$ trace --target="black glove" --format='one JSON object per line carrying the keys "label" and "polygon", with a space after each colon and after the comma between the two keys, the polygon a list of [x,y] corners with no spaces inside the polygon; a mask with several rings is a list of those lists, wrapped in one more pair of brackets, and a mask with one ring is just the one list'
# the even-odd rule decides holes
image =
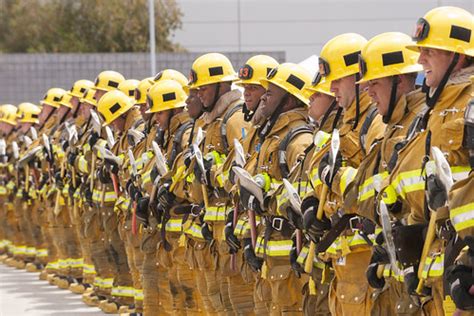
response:
{"label": "black glove", "polygon": [[61,190],[65,187],[64,186],[63,180],[61,176],[61,172],[59,171],[58,170],[55,174],[55,183],[57,188]]}
{"label": "black glove", "polygon": [[447,202],[448,195],[446,190],[438,176],[434,175],[430,175],[427,179],[427,188],[428,200],[429,208],[434,211],[441,207],[445,206]]}
{"label": "black glove", "polygon": [[140,197],[137,202],[136,215],[138,220],[146,226],[148,225],[148,217],[149,201],[149,197]]}
{"label": "black glove", "polygon": [[379,245],[375,245],[373,248],[373,251],[369,266],[366,272],[366,276],[369,284],[371,287],[379,289],[383,288],[385,284],[385,280],[383,276],[380,278],[378,277],[377,272],[379,265],[389,263],[389,258],[388,253],[385,248]]}
{"label": "black glove", "polygon": [[174,202],[176,198],[176,197],[173,193],[169,191],[170,187],[170,183],[169,182],[165,182],[158,190],[156,198],[161,206],[165,209],[170,209]]}
{"label": "black glove", "polygon": [[61,146],[62,144],[62,147],[63,151],[65,152],[69,146],[69,142],[67,140],[63,142],[62,142]]}
{"label": "black glove", "polygon": [[303,219],[303,225],[305,232],[310,239],[314,242],[318,242],[325,232],[331,228],[331,223],[329,219],[325,217],[324,212],[322,219],[318,220],[316,217],[319,204],[319,200],[314,197],[309,197],[304,199],[301,206],[302,212],[304,212]]}
{"label": "black glove", "polygon": [[257,214],[262,215],[263,211],[260,206],[260,203],[256,197],[244,187],[240,185],[239,190],[240,203],[241,203],[243,209],[247,210],[249,209],[255,211]]}
{"label": "black glove", "polygon": [[251,240],[250,238],[246,238],[245,240],[244,238],[244,246],[245,244],[244,251],[244,256],[245,260],[249,265],[254,272],[260,272],[263,264],[263,259],[256,256],[253,248],[251,244]]}
{"label": "black glove", "polygon": [[[415,295],[419,296],[420,294],[416,293],[416,290],[418,286],[419,280],[418,276],[417,275],[418,266],[415,266],[412,272],[406,273],[404,275],[404,283],[408,293],[411,295]],[[431,294],[431,288],[425,287],[423,287],[422,291],[421,296],[430,296]]]}
{"label": "black glove", "polygon": [[114,174],[118,174],[119,170],[119,168],[117,162],[111,159],[105,159],[105,163],[109,170]]}
{"label": "black glove", "polygon": [[[150,204],[149,202],[149,207],[151,211],[151,212],[159,224],[162,222],[162,218],[164,213],[164,209],[159,202],[155,204],[156,203]],[[156,199],[155,200],[156,202]]]}
{"label": "black glove", "polygon": [[24,190],[22,190],[22,201],[26,202],[30,200],[31,200],[31,198],[28,191]]}
{"label": "black glove", "polygon": [[366,276],[369,284],[372,288],[377,289],[382,289],[385,285],[385,280],[383,276],[380,278],[378,277],[377,272],[379,265],[378,263],[370,263],[368,267],[366,272]]}
{"label": "black glove", "polygon": [[304,268],[297,262],[298,256],[296,244],[296,238],[293,238],[293,243],[289,256],[291,267],[294,270],[298,277],[303,273],[304,273]]}
{"label": "black glove", "polygon": [[76,159],[78,155],[75,153],[74,152],[70,152],[67,157],[67,160],[68,164],[74,167]]}
{"label": "black glove", "polygon": [[474,278],[472,268],[465,265],[453,265],[448,268],[445,273],[446,277],[446,280],[449,284],[452,299],[457,307],[462,310],[474,310],[474,296],[472,291],[470,294],[470,290],[474,285]]}
{"label": "black glove", "polygon": [[101,183],[106,184],[112,183],[111,177],[110,176],[110,172],[104,167],[102,168],[98,168],[97,173],[97,177]]}
{"label": "black glove", "polygon": [[205,171],[205,172],[204,176],[203,173],[197,162],[195,163],[194,168],[194,173],[197,179],[201,182],[202,182],[204,178],[206,182],[207,180],[207,184],[210,184],[210,170],[214,162],[213,159],[209,159],[203,158],[203,163]]}
{"label": "black glove", "polygon": [[159,175],[159,174],[156,164],[152,169],[150,173],[150,178],[152,183],[154,183],[156,179]]}
{"label": "black glove", "polygon": [[293,209],[293,207],[289,206],[287,209],[287,216],[290,223],[297,229],[303,230],[304,226],[303,225],[303,218],[300,213]]}
{"label": "black glove", "polygon": [[93,194],[91,190],[89,185],[86,185],[84,192],[84,195],[87,203],[91,206],[93,205]]}
{"label": "black glove", "polygon": [[233,215],[235,211],[233,209],[228,213],[227,218],[226,225],[224,230],[225,238],[227,243],[230,248],[230,254],[234,254],[238,252],[239,249],[241,249],[241,244],[237,237],[234,234],[233,219]]}
{"label": "black glove", "polygon": [[88,138],[88,143],[91,149],[92,149],[99,139],[99,136],[97,132],[93,131],[90,135],[89,140]]}
{"label": "black glove", "polygon": [[138,196],[139,192],[140,194],[140,189],[136,187],[131,179],[129,179],[126,184],[126,190],[129,195],[130,199],[133,201],[137,200]]}
{"label": "black glove", "polygon": [[323,157],[320,162],[318,169],[318,175],[322,182],[330,187],[332,186],[332,182],[338,170],[341,168],[342,164],[342,157],[340,153],[341,152],[338,152],[336,157],[335,164],[333,169],[332,176],[330,171],[331,169],[332,158],[330,152],[327,152]]}

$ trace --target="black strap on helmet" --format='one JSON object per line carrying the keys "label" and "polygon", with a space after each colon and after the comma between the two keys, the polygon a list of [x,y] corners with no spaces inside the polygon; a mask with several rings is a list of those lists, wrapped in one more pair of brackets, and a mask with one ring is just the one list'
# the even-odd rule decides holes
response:
{"label": "black strap on helmet", "polygon": [[396,104],[396,97],[399,79],[396,75],[392,77],[392,82],[390,98],[387,112],[383,117],[383,123],[388,124],[393,114]]}
{"label": "black strap on helmet", "polygon": [[[360,84],[358,83],[355,84],[356,102],[356,113],[354,123],[352,129],[353,130],[355,130],[357,127],[359,122],[360,110]],[[360,80],[360,75],[358,72],[357,74],[355,74],[356,78],[356,82]]]}
{"label": "black strap on helmet", "polygon": [[426,103],[430,108],[434,107],[446,84],[454,68],[458,62],[459,60],[460,55],[459,53],[455,53],[452,60],[441,81],[434,94],[430,98],[429,92],[430,88],[426,89],[426,77],[423,83],[425,94],[426,92]]}

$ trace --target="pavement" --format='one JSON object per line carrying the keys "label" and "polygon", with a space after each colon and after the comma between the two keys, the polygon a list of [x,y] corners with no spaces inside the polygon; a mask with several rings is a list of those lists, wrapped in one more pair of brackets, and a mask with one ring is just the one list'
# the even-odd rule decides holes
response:
{"label": "pavement", "polygon": [[24,315],[33,316],[56,315],[81,316],[88,316],[105,315],[97,308],[88,307],[81,300],[81,295],[74,294],[67,290],[63,290],[51,285],[46,281],[38,280],[39,273],[30,273],[23,270],[19,270],[0,264],[0,316],[20,316]]}

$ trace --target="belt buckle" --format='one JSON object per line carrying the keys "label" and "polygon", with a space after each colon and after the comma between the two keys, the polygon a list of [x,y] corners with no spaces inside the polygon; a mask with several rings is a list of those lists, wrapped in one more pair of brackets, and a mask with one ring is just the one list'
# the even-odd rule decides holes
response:
{"label": "belt buckle", "polygon": [[[356,217],[352,217],[349,221],[350,230],[351,228],[352,232],[356,232],[354,231],[359,230],[359,228],[354,225],[356,225],[361,223],[361,220],[359,216],[354,216]],[[357,221],[357,223],[354,222]]]}
{"label": "belt buckle", "polygon": [[281,231],[283,227],[283,222],[284,222],[283,218],[275,217],[272,220],[272,227],[277,231]]}

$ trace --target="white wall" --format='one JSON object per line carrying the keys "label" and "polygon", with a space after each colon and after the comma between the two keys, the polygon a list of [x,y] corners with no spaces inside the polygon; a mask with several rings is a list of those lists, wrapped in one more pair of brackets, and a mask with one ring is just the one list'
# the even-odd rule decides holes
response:
{"label": "white wall", "polygon": [[[458,6],[474,13],[474,0],[311,0],[177,0],[183,12],[183,28],[175,34],[175,40],[190,51],[248,51],[252,50],[275,51],[285,50],[287,61],[298,62],[313,54],[317,55],[326,41],[339,34],[347,32],[357,32],[368,38],[383,32],[394,31],[401,31],[411,35],[417,19],[434,7],[446,5]],[[239,34],[239,10],[240,12],[240,37]]]}

